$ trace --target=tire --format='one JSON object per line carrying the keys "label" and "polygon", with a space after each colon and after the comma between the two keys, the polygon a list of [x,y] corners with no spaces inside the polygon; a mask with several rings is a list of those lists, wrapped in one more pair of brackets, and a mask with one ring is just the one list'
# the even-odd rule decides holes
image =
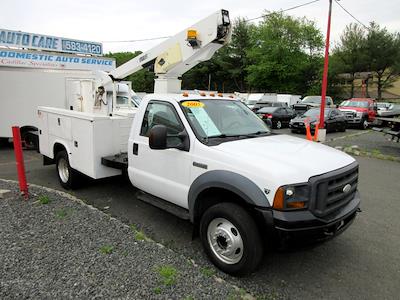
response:
{"label": "tire", "polygon": [[64,189],[75,189],[79,186],[80,174],[74,169],[70,166],[69,161],[68,155],[66,151],[62,150],[56,154],[56,169],[58,178],[61,185]]}
{"label": "tire", "polygon": [[[209,208],[203,215],[200,221],[200,237],[205,251],[210,260],[220,269],[226,273],[237,276],[249,274],[255,270],[259,264],[263,256],[263,245],[256,225],[253,219],[243,208],[236,204],[226,202],[217,204]],[[231,253],[220,253],[228,247],[232,248]]]}
{"label": "tire", "polygon": [[0,138],[0,147],[4,147],[3,146],[5,147],[10,145],[11,143],[9,142],[9,138]]}
{"label": "tire", "polygon": [[346,130],[346,122],[344,122],[341,127],[339,131],[341,132],[345,132]]}
{"label": "tire", "polygon": [[365,118],[364,117],[361,121],[360,126],[359,124],[360,128],[360,129],[365,130],[367,129],[369,125],[367,119]]}

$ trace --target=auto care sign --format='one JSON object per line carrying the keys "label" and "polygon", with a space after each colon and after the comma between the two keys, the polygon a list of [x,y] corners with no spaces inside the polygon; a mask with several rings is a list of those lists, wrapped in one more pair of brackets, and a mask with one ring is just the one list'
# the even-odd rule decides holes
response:
{"label": "auto care sign", "polygon": [[39,68],[52,69],[81,70],[95,70],[110,71],[115,69],[115,60],[110,58],[101,57],[85,56],[71,55],[59,53],[55,53],[40,51],[19,50],[0,48],[0,66],[11,67]]}
{"label": "auto care sign", "polygon": [[31,33],[4,29],[0,29],[0,46],[17,48],[44,50],[55,52],[73,53],[77,54],[96,55],[103,55],[102,43],[70,39],[59,37]]}

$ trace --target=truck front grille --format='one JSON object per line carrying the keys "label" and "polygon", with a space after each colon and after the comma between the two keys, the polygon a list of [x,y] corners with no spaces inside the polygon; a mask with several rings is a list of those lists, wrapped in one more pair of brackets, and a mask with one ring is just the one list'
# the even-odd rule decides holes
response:
{"label": "truck front grille", "polygon": [[312,186],[312,193],[311,210],[313,214],[319,217],[324,217],[335,212],[350,202],[355,196],[357,190],[358,178],[358,163],[354,161],[354,163],[344,168],[321,175],[313,177],[310,179]]}

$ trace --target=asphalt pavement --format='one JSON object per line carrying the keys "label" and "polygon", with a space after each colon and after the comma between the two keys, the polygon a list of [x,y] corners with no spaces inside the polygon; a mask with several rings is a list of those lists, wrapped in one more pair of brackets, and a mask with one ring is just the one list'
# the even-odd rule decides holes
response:
{"label": "asphalt pavement", "polygon": [[[316,247],[304,249],[294,249],[284,252],[270,250],[266,253],[260,269],[253,275],[243,278],[234,278],[215,270],[217,275],[262,299],[282,298],[293,299],[397,299],[400,292],[400,249],[400,189],[398,183],[400,176],[400,163],[392,161],[361,157],[356,157],[360,165],[359,189],[362,197],[362,211],[348,230],[334,239]],[[110,179],[88,182],[86,186],[70,193],[117,218],[126,224],[134,224],[154,240],[161,243],[186,257],[192,258],[201,266],[213,268],[204,255],[199,239],[192,240],[192,228],[191,224],[141,201],[135,198],[136,190],[123,176]],[[32,151],[24,151],[28,181],[36,184],[62,190],[57,180],[54,166],[42,166],[41,156]],[[12,149],[0,149],[0,178],[17,179]],[[345,133],[333,133],[328,135],[331,145],[335,147],[335,140],[340,141],[346,138],[351,145],[352,135],[358,136],[359,130],[349,130]]]}

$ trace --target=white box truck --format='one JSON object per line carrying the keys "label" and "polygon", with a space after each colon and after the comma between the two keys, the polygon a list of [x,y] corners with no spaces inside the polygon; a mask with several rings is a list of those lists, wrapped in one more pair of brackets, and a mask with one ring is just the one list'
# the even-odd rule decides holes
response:
{"label": "white box truck", "polygon": [[30,34],[12,31],[4,31],[0,29],[2,33],[8,32],[9,39],[0,41],[0,101],[1,105],[0,114],[0,139],[7,140],[12,136],[11,126],[19,126],[21,130],[21,135],[26,145],[34,146],[37,141],[37,107],[40,105],[77,110],[81,110],[80,103],[84,97],[89,97],[93,92],[91,87],[103,72],[115,70],[115,60],[110,58],[102,57],[81,56],[55,52],[36,50],[18,49],[13,47],[23,46],[16,44],[11,44],[11,48],[7,46],[7,42],[16,43],[22,39],[14,39],[10,37],[23,34],[26,36],[25,40],[29,40]]}

